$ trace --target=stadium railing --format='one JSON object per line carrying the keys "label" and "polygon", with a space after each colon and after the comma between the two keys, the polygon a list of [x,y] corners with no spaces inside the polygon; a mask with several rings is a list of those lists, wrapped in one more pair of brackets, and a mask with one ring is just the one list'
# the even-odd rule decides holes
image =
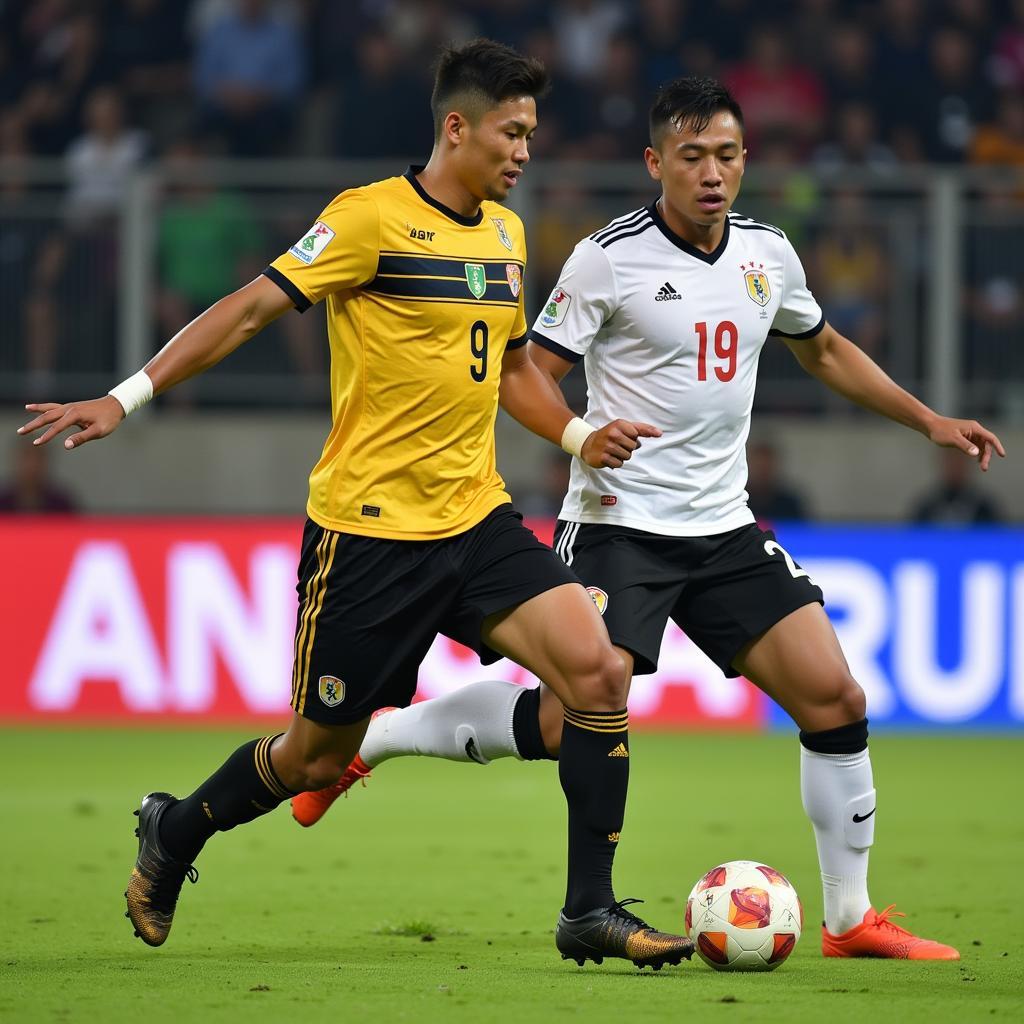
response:
{"label": "stadium railing", "polygon": [[[43,390],[61,399],[108,389],[111,380],[132,374],[172,332],[221,293],[248,280],[301,233],[335,193],[401,171],[402,164],[373,162],[196,160],[145,164],[127,180],[115,207],[102,214],[76,208],[62,161],[0,162],[0,297],[5,314],[0,339],[0,399],[18,401]],[[785,229],[801,254],[811,285],[833,323],[875,355],[896,379],[944,410],[1019,418],[1024,416],[1024,351],[1015,339],[1024,320],[1024,264],[1015,241],[1024,225],[1024,186],[1006,171],[904,166],[887,172],[826,174],[809,167],[756,167],[747,172],[737,210]],[[509,203],[526,221],[531,255],[527,280],[528,314],[535,313],[577,239],[657,195],[641,163],[581,164],[546,161],[532,165]],[[176,397],[180,404],[224,407],[277,405],[295,409],[323,401],[325,368],[319,315],[284,319],[270,329],[276,340],[246,348]],[[759,409],[804,415],[837,410],[780,346],[768,345],[762,356]]]}

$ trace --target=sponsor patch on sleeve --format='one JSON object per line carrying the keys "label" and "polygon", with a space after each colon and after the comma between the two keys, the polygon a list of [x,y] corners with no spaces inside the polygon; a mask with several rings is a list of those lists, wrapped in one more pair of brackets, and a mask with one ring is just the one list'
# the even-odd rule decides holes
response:
{"label": "sponsor patch on sleeve", "polygon": [[545,327],[555,327],[561,324],[564,319],[572,300],[571,295],[561,288],[556,287],[545,305],[540,317],[540,323]]}
{"label": "sponsor patch on sleeve", "polygon": [[313,263],[335,237],[335,232],[322,222],[317,221],[307,233],[288,250],[291,255],[308,265]]}

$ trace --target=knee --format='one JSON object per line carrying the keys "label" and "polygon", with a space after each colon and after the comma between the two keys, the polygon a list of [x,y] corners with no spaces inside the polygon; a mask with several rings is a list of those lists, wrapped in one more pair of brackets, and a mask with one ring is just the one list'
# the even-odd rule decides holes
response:
{"label": "knee", "polygon": [[797,719],[803,729],[810,731],[829,730],[862,721],[866,716],[866,700],[863,690],[846,668],[842,668],[836,670],[828,684],[819,690],[818,699],[813,701],[812,706],[804,707],[804,713]]}
{"label": "knee", "polygon": [[591,649],[578,659],[569,682],[569,689],[574,707],[580,710],[605,711],[615,711],[624,708],[627,694],[625,667],[622,660],[610,645],[600,645]]}
{"label": "knee", "polygon": [[835,703],[837,713],[842,719],[842,724],[858,722],[866,717],[866,698],[863,690],[850,673],[846,670],[837,682],[837,689]]}

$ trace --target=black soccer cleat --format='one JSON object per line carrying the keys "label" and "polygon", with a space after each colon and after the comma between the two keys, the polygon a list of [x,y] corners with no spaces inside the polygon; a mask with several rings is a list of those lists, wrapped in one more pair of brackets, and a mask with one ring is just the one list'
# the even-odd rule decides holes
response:
{"label": "black soccer cleat", "polygon": [[609,907],[597,909],[573,920],[560,913],[555,932],[556,945],[564,960],[575,960],[580,967],[589,959],[600,965],[605,957],[615,957],[630,960],[639,968],[650,966],[656,971],[666,964],[677,965],[684,959],[690,960],[694,951],[694,945],[690,938],[659,932],[624,908],[627,904],[643,902],[635,899],[625,899]]}
{"label": "black soccer cleat", "polygon": [[177,900],[185,878],[194,883],[199,879],[195,866],[173,859],[164,848],[159,836],[159,822],[165,810],[175,802],[175,798],[168,793],[156,792],[144,797],[138,810],[133,812],[140,820],[135,832],[139,839],[138,855],[125,894],[128,909],[126,913],[135,927],[135,935],[151,946],[159,946],[165,941],[170,930]]}

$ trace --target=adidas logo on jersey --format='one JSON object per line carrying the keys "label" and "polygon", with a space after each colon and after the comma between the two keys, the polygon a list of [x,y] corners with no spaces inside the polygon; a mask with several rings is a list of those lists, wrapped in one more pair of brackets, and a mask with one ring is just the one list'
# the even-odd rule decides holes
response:
{"label": "adidas logo on jersey", "polygon": [[624,744],[620,742],[608,755],[610,757],[621,757],[628,758],[629,754],[628,750]]}
{"label": "adidas logo on jersey", "polygon": [[681,300],[682,296],[676,291],[670,283],[666,282],[659,290],[655,297],[655,301]]}

